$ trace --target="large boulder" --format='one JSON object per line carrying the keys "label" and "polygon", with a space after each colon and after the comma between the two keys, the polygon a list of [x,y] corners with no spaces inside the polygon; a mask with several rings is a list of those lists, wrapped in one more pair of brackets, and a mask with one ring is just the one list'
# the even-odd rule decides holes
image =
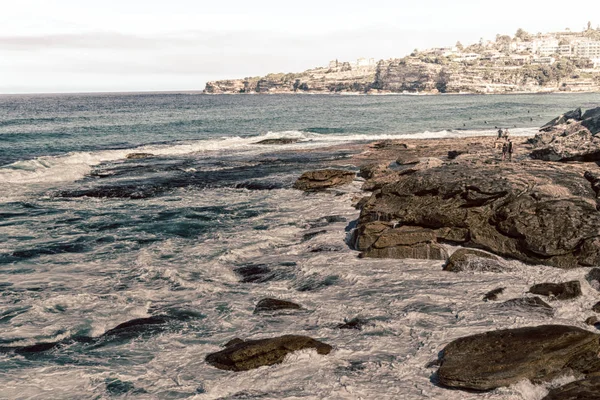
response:
{"label": "large boulder", "polygon": [[309,192],[314,191],[318,191],[334,187],[346,185],[354,181],[355,173],[347,170],[329,169],[325,169],[323,170],[318,170],[305,172],[295,183],[293,187],[297,189]]}
{"label": "large boulder", "polygon": [[600,397],[600,376],[593,376],[586,379],[576,381],[550,391],[542,400],[598,400]]}
{"label": "large boulder", "polygon": [[578,297],[582,295],[580,281],[568,281],[570,282],[558,283],[543,283],[534,285],[529,289],[530,293],[542,295],[547,296],[551,296],[558,300],[563,300],[572,299]]}
{"label": "large boulder", "polygon": [[553,131],[536,135],[533,141],[536,146],[530,154],[531,158],[547,161],[583,161],[590,162],[600,160],[600,139],[593,135],[591,131],[583,125],[583,121],[567,125],[556,126]]}
{"label": "large boulder", "polygon": [[375,221],[361,226],[355,244],[356,249],[362,252],[361,257],[378,258],[388,258],[405,259],[403,258],[445,260],[448,256],[444,247],[436,242],[436,235],[433,230],[412,226],[403,226],[397,228],[388,223]]}
{"label": "large boulder", "polygon": [[582,125],[588,129],[594,135],[600,132],[600,107],[588,110],[583,114],[582,119]]}
{"label": "large boulder", "polygon": [[537,382],[551,380],[559,376],[576,373],[589,374],[600,371],[600,359],[597,355],[600,350],[599,335],[575,327],[558,325],[546,325],[542,326],[494,331],[461,338],[450,343],[443,349],[438,372],[439,382],[446,387],[475,390],[490,390],[498,387],[511,385],[525,379]]}
{"label": "large boulder", "polygon": [[[542,162],[530,162],[526,163],[478,164],[459,162],[395,177],[395,181],[384,185],[374,192],[362,208],[356,233],[356,249],[382,257],[391,257],[392,238],[403,237],[394,225],[409,226],[433,230],[435,234],[452,231],[459,233],[464,246],[482,249],[504,257],[517,259],[528,263],[550,265],[565,268],[600,265],[600,216],[595,207],[596,195],[582,173],[572,168],[561,168]],[[418,243],[435,243],[433,239],[423,237]],[[380,235],[385,239],[376,244]]]}
{"label": "large boulder", "polygon": [[577,108],[577,109],[567,112],[555,118],[544,125],[540,129],[540,131],[548,131],[552,130],[555,126],[563,124],[570,120],[580,121],[582,118],[582,112],[581,108]]}
{"label": "large boulder", "polygon": [[443,269],[446,271],[455,272],[469,271],[488,272],[502,272],[510,269],[505,265],[494,255],[478,250],[461,248],[453,253],[448,260]]}
{"label": "large boulder", "polygon": [[219,369],[235,371],[244,371],[265,366],[273,365],[283,362],[286,355],[295,351],[306,349],[315,349],[318,354],[326,355],[330,353],[333,348],[329,345],[309,337],[297,335],[286,335],[269,339],[251,340],[244,341],[239,339],[228,342],[224,350],[207,355],[206,360],[209,364]]}

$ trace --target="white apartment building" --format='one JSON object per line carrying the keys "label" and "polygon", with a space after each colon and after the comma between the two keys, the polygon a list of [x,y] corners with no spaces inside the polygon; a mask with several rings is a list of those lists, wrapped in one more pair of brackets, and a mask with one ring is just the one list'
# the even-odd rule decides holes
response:
{"label": "white apartment building", "polygon": [[374,58],[368,58],[370,59],[364,58],[358,58],[355,64],[353,64],[357,67],[364,67],[373,66],[376,64]]}
{"label": "white apartment building", "polygon": [[546,39],[541,39],[533,41],[533,51],[538,54],[542,56],[547,56],[553,54],[558,53],[560,47],[559,44],[559,39],[548,38]]}
{"label": "white apartment building", "polygon": [[581,41],[574,44],[573,54],[578,57],[585,58],[593,59],[600,58],[600,41]]}
{"label": "white apartment building", "polygon": [[454,61],[472,61],[480,58],[481,56],[480,54],[474,53],[460,53],[459,52],[458,57],[455,58]]}

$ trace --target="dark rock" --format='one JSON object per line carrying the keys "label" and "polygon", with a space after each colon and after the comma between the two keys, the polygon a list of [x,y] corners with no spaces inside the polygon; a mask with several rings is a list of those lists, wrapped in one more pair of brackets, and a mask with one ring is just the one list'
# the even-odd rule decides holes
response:
{"label": "dark rock", "polygon": [[382,222],[373,222],[359,227],[358,237],[356,243],[357,250],[361,251],[361,257],[380,258],[393,258],[402,259],[404,258],[445,260],[447,257],[447,252],[441,245],[436,242],[436,236],[433,230],[419,227],[409,226],[404,226],[397,228],[393,228],[391,224]]}
{"label": "dark rock", "polygon": [[161,332],[165,329],[164,324],[165,324],[173,319],[172,317],[165,315],[158,315],[145,318],[134,319],[118,325],[102,334],[100,338],[117,338],[120,340],[125,340],[148,334],[155,334]]}
{"label": "dark rock", "polygon": [[446,271],[455,272],[468,271],[491,272],[503,272],[510,269],[499,261],[498,257],[482,251],[471,249],[461,248],[453,253],[448,260],[443,269]]}
{"label": "dark rock", "polygon": [[583,114],[581,124],[589,130],[592,134],[596,135],[600,130],[600,107],[588,110]]}
{"label": "dark rock", "polygon": [[353,207],[358,210],[359,210],[366,204],[369,199],[369,196],[364,196],[357,200],[353,203]]}
{"label": "dark rock", "polygon": [[226,343],[225,343],[223,347],[228,347],[236,345],[244,342],[244,340],[239,338],[236,338],[232,339]]}
{"label": "dark rock", "polygon": [[570,120],[580,121],[582,118],[582,111],[580,107],[576,109],[568,112],[560,116],[555,118],[544,125],[540,129],[540,131],[549,131],[556,126],[563,124]]}
{"label": "dark rock", "polygon": [[600,376],[591,376],[585,379],[573,382],[559,388],[553,389],[541,400],[598,400],[600,397]]}
{"label": "dark rock", "polygon": [[392,140],[384,140],[372,144],[370,147],[377,149],[392,148],[403,149],[407,149],[408,145],[404,143],[399,142]]}
{"label": "dark rock", "polygon": [[462,338],[453,341],[444,348],[441,359],[441,365],[438,371],[439,382],[444,386],[455,388],[478,390],[489,390],[499,387],[514,384],[524,379],[536,381],[549,381],[561,375],[576,373],[592,373],[600,371],[600,359],[596,356],[600,350],[599,335],[575,327],[556,325],[540,326],[494,331]]}
{"label": "dark rock", "polygon": [[[544,163],[538,163],[490,165],[459,162],[438,168],[431,168],[398,177],[395,181],[384,185],[372,195],[362,209],[357,228],[356,248],[363,251],[372,246],[379,237],[396,225],[409,225],[439,231],[444,228],[463,230],[464,246],[482,249],[504,257],[517,259],[527,263],[548,265],[565,268],[600,265],[600,215],[595,207],[595,196],[585,178],[577,170],[563,169]],[[539,180],[542,175],[546,181],[545,188],[530,184]],[[379,251],[380,256],[388,256],[385,251]]]}
{"label": "dark rock", "polygon": [[293,187],[297,189],[309,192],[322,190],[334,187],[346,185],[354,181],[355,173],[347,170],[326,169],[324,170],[320,170],[305,172],[295,183]]}
{"label": "dark rock", "polygon": [[592,307],[592,311],[599,313],[600,313],[600,302],[598,302]]}
{"label": "dark rock", "polygon": [[597,316],[589,316],[585,321],[586,324],[591,325],[595,325],[599,323],[600,321]]}
{"label": "dark rock", "polygon": [[206,358],[206,362],[219,369],[237,371],[244,371],[264,366],[274,365],[282,362],[287,354],[296,351],[304,349],[316,349],[319,354],[325,355],[330,353],[332,349],[331,346],[306,336],[292,335],[287,335],[268,339],[254,340],[249,340],[229,346],[220,352],[209,354]]}
{"label": "dark rock", "polygon": [[550,305],[546,303],[540,298],[536,296],[537,297],[532,297],[511,299],[504,302],[499,305],[502,308],[516,309],[521,310],[527,312],[533,312],[548,316],[552,316],[554,313],[554,309]]}
{"label": "dark rock", "polygon": [[483,301],[494,301],[498,299],[498,295],[502,294],[504,292],[505,288],[504,288],[500,287],[502,288],[497,288],[490,291],[491,292],[486,293],[483,299]]}
{"label": "dark rock", "polygon": [[380,175],[386,172],[388,168],[388,163],[369,163],[371,164],[362,165],[359,171],[358,176],[366,179],[371,179],[376,176]]}
{"label": "dark rock", "polygon": [[452,150],[448,152],[448,159],[451,159],[449,160],[455,159],[459,156],[463,154],[467,154],[469,152],[465,150]]}
{"label": "dark rock", "polygon": [[363,326],[367,325],[368,323],[369,322],[365,319],[361,319],[363,318],[356,317],[337,326],[338,329],[351,329],[362,330]]}
{"label": "dark rock", "polygon": [[118,379],[114,378],[107,378],[105,381],[106,389],[109,394],[113,396],[117,396],[124,395],[128,393],[137,394],[145,394],[148,392],[144,389],[136,388],[132,382],[126,381],[122,381]]}
{"label": "dark rock", "polygon": [[294,310],[301,309],[301,306],[295,303],[288,301],[270,298],[266,298],[259,301],[254,311],[255,314],[262,312],[274,311],[279,310],[290,309]]}
{"label": "dark rock", "polygon": [[590,109],[585,112],[581,117],[582,120],[598,117],[600,116],[600,107],[595,107],[597,108]]}
{"label": "dark rock", "polygon": [[309,252],[313,253],[330,252],[338,252],[344,250],[344,247],[335,245],[320,244],[322,245],[318,245],[309,248]]}
{"label": "dark rock", "polygon": [[547,296],[553,296],[555,299],[560,300],[572,299],[578,297],[582,295],[581,289],[581,285],[579,281],[569,281],[571,282],[559,283],[543,283],[534,285],[529,289],[530,293],[542,295]]}
{"label": "dark rock", "polygon": [[268,145],[283,145],[296,143],[301,139],[295,138],[275,138],[273,139],[265,139],[255,143],[255,144]]}
{"label": "dark rock", "polygon": [[278,267],[264,264],[253,264],[245,266],[238,267],[233,270],[235,273],[241,277],[241,282],[246,283],[262,283],[271,281],[280,280],[288,278],[290,273],[286,265],[282,265]]}
{"label": "dark rock", "polygon": [[600,268],[592,268],[588,273],[585,278],[587,280],[591,287],[598,291],[600,291]]}
{"label": "dark rock", "polygon": [[401,166],[418,164],[420,161],[418,157],[416,157],[408,155],[404,155],[397,158],[396,163]]}
{"label": "dark rock", "polygon": [[154,154],[148,153],[130,153],[126,155],[127,160],[128,159],[143,159],[150,158],[154,157]]}
{"label": "dark rock", "polygon": [[446,227],[435,230],[436,236],[439,241],[446,242],[455,243],[453,244],[463,243],[469,241],[469,230],[464,228],[454,227]]}

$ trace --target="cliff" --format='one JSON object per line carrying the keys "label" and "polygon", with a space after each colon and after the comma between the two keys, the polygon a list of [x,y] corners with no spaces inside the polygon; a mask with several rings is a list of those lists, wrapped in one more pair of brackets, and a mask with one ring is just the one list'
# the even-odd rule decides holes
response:
{"label": "cliff", "polygon": [[397,93],[501,93],[572,91],[577,92],[600,91],[600,70],[581,68],[575,63],[569,60],[562,60],[553,64],[533,64],[515,65],[509,62],[501,63],[485,61],[467,62],[460,62],[444,57],[435,57],[412,56],[399,59],[383,60],[375,65],[358,67],[343,63],[331,68],[316,68],[299,73],[275,74],[259,77],[208,82],[204,93],[214,94],[227,93],[231,94],[246,93],[365,93],[374,94]]}

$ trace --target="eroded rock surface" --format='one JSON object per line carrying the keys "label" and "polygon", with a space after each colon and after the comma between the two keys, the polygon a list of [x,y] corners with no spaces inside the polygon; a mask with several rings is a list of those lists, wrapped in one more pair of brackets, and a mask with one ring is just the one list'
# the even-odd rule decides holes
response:
{"label": "eroded rock surface", "polygon": [[589,378],[572,382],[562,387],[551,390],[542,400],[598,400],[600,397],[600,376],[589,377]]}
{"label": "eroded rock surface", "polygon": [[[435,248],[438,240],[446,241],[449,232],[457,233],[456,237],[466,247],[480,248],[504,257],[513,258],[532,264],[543,264],[566,268],[600,265],[600,214],[596,209],[596,195],[581,170],[566,165],[531,161],[524,163],[486,163],[459,162],[455,161],[440,167],[427,168],[405,175],[396,175],[393,182],[387,183],[374,192],[362,208],[358,226],[356,246],[365,256],[384,257],[402,257],[404,252],[392,251],[393,238],[403,237],[394,226],[408,226],[424,228],[424,233],[434,231],[437,237],[419,241],[427,244],[427,249]],[[406,245],[398,241],[397,245]]]}
{"label": "eroded rock surface", "polygon": [[400,259],[404,258],[444,260],[448,257],[447,252],[440,244],[436,243],[436,236],[434,230],[412,226],[404,226],[396,228],[390,223],[374,221],[370,223],[364,224],[359,228],[357,240],[355,244],[356,248],[362,252],[360,256],[375,258],[396,258]]}
{"label": "eroded rock surface", "polygon": [[325,169],[323,170],[318,170],[305,172],[294,184],[294,188],[309,192],[314,191],[318,191],[334,187],[346,185],[352,182],[356,174],[353,172],[345,170],[333,169]]}
{"label": "eroded rock surface", "polygon": [[282,362],[287,354],[296,351],[304,349],[314,349],[320,354],[325,355],[330,353],[333,348],[329,345],[309,337],[297,335],[286,335],[278,337],[266,339],[240,341],[239,339],[234,342],[229,344],[224,350],[206,356],[206,361],[211,365],[219,369],[237,371],[244,371],[265,366],[277,364]]}
{"label": "eroded rock surface", "polygon": [[494,331],[462,338],[453,341],[444,348],[438,373],[440,383],[446,387],[477,390],[489,390],[499,387],[514,384],[524,379],[535,381],[547,381],[564,374],[590,374],[600,371],[600,358],[596,357],[600,350],[599,335],[574,327],[558,325],[546,325],[542,326]]}
{"label": "eroded rock surface", "polygon": [[453,253],[444,267],[444,271],[457,272],[467,271],[490,272],[502,272],[510,269],[495,256],[485,252],[477,250],[461,248]]}

